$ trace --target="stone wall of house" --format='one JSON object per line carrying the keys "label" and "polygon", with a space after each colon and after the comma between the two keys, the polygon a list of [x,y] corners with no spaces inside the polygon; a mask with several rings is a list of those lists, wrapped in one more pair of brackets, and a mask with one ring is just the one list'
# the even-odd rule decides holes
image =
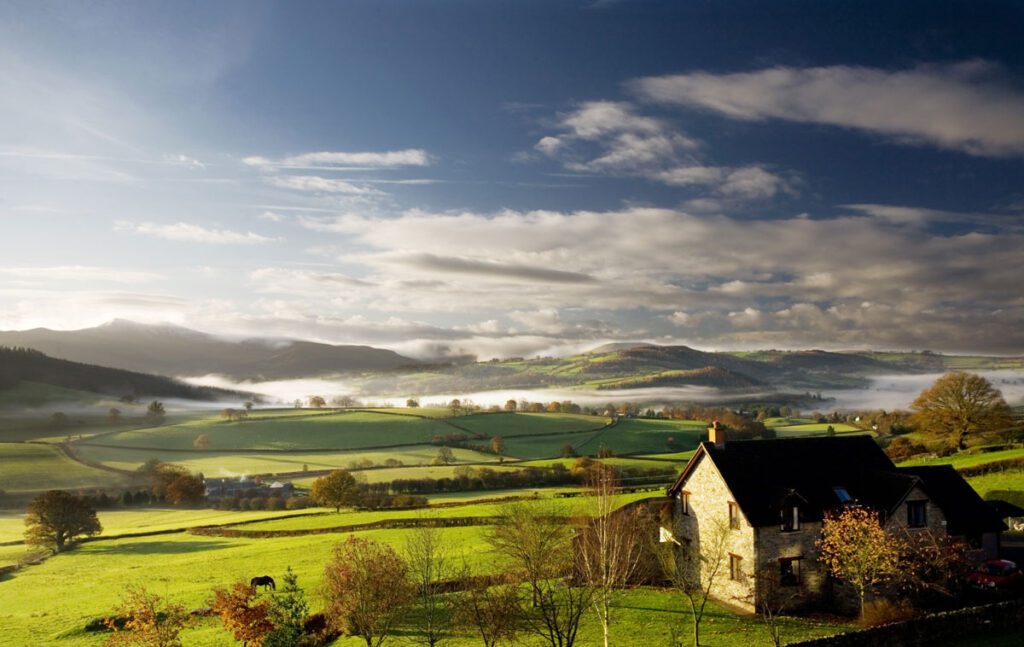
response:
{"label": "stone wall of house", "polygon": [[[710,596],[721,601],[750,611],[754,610],[754,581],[755,564],[754,529],[739,510],[740,529],[729,528],[729,502],[735,501],[719,472],[710,459],[705,455],[690,475],[682,490],[689,492],[689,514],[683,514],[680,499],[675,500],[675,534],[682,544],[681,550],[701,551],[707,556],[716,534],[723,531],[726,535],[725,549]],[[740,557],[740,572],[737,580],[730,580],[729,554]],[[702,575],[706,583],[707,572]],[[697,563],[692,558],[688,563]]]}
{"label": "stone wall of house", "polygon": [[[756,537],[757,553],[758,599],[771,598],[773,605],[778,605],[787,610],[797,609],[820,604],[829,594],[829,582],[826,568],[819,560],[817,541],[821,538],[822,522],[801,522],[798,530],[782,531],[780,526],[762,527],[757,529]],[[799,584],[785,587],[780,581],[781,567],[780,561],[786,558],[800,558]]]}
{"label": "stone wall of house", "polygon": [[885,529],[891,532],[898,532],[904,530],[915,531],[907,526],[907,503],[909,502],[926,500],[926,528],[935,533],[942,535],[946,534],[946,518],[941,508],[931,501],[923,490],[919,487],[915,487],[893,513],[886,518]]}

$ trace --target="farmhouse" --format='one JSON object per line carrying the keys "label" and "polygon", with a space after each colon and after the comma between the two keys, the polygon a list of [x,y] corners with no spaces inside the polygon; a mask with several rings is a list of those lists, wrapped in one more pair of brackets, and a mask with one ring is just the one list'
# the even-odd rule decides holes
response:
{"label": "farmhouse", "polygon": [[671,528],[661,528],[661,539],[679,544],[677,549],[706,556],[712,546],[721,546],[721,575],[711,595],[750,611],[766,596],[779,596],[789,608],[830,604],[833,600],[834,586],[817,556],[824,513],[854,502],[878,511],[887,530],[917,533],[929,530],[962,538],[973,546],[978,560],[995,557],[999,549],[999,534],[1006,526],[954,469],[948,466],[897,468],[869,436],[856,436],[726,442],[725,431],[716,424],[709,429],[710,441],[701,444],[668,492],[672,503]]}

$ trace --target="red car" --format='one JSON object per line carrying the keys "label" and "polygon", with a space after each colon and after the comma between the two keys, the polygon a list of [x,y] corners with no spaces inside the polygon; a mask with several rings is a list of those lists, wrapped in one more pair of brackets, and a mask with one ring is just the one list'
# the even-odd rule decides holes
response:
{"label": "red car", "polygon": [[1019,585],[1024,581],[1024,576],[1014,561],[996,559],[984,562],[977,570],[968,576],[968,582],[974,587],[983,589],[1006,588]]}

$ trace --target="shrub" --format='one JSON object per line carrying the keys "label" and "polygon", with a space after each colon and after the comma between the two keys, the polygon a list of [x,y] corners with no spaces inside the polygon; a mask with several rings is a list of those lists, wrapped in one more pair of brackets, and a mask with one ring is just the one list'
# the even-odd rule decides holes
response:
{"label": "shrub", "polygon": [[919,614],[910,603],[906,601],[893,602],[885,599],[873,600],[865,603],[861,622],[863,626],[869,627],[903,621],[914,617]]}

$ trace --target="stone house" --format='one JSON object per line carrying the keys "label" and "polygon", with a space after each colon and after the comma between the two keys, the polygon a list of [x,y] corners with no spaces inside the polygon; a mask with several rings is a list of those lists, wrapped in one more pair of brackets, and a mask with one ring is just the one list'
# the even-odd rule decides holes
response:
{"label": "stone house", "polygon": [[720,574],[712,595],[722,601],[752,612],[765,596],[780,596],[787,608],[825,606],[834,602],[834,585],[820,561],[817,546],[826,512],[854,502],[878,511],[887,530],[903,530],[912,533],[925,529],[962,538],[971,543],[979,560],[995,557],[999,549],[999,534],[1006,526],[955,470],[948,466],[897,468],[869,435],[725,442],[725,430],[716,425],[709,429],[710,440],[701,444],[668,492],[672,504],[671,527],[660,529],[661,540],[677,543],[678,549],[706,556],[718,538],[724,543]]}

